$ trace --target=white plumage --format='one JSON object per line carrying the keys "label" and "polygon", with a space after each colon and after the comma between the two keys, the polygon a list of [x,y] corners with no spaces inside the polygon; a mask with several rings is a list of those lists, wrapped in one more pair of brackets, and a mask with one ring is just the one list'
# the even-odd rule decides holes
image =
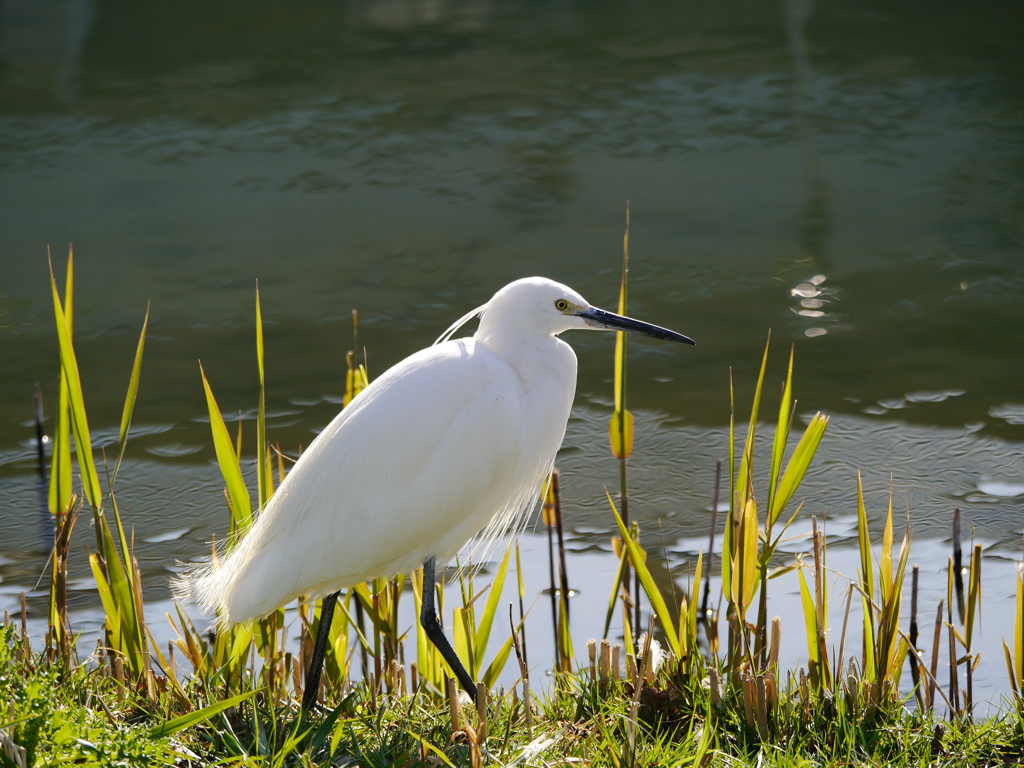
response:
{"label": "white plumage", "polygon": [[[299,459],[250,529],[221,561],[197,567],[175,582],[175,595],[216,611],[221,622],[245,622],[265,615],[302,594],[324,596],[362,581],[407,572],[428,560],[432,581],[434,559],[444,562],[482,530],[482,543],[522,524],[536,502],[563,438],[575,391],[577,364],[574,352],[556,336],[569,329],[618,329],[662,339],[694,343],[682,335],[594,308],[572,289],[544,278],[526,278],[503,287],[485,305],[459,320],[436,344],[405,359],[370,384],[322,432]],[[479,329],[471,339],[448,340],[449,336],[475,315],[480,315]],[[442,650],[453,669],[459,665],[450,648]],[[434,623],[432,598],[422,620]],[[431,640],[446,646],[437,626]],[[464,687],[473,689],[463,669]]]}
{"label": "white plumage", "polygon": [[510,283],[482,307],[480,327],[474,338],[444,341],[411,355],[375,380],[338,415],[301,456],[245,536],[218,565],[201,566],[176,583],[176,595],[218,611],[222,621],[241,622],[260,617],[303,594],[320,596],[368,579],[410,571],[431,555],[443,562],[483,529],[494,536],[521,523],[536,501],[563,438],[575,390],[576,358],[570,347],[553,335],[571,327],[585,327],[580,318],[555,311],[555,301],[561,299],[586,308],[586,301],[572,290],[541,277]]}
{"label": "white plumage", "polygon": [[[337,593],[339,589],[373,578],[394,576],[423,564],[424,584],[419,623],[466,691],[476,693],[476,684],[447,640],[434,610],[435,561],[445,561],[482,530],[484,543],[522,524],[535,503],[563,438],[576,389],[576,354],[556,335],[573,328],[622,330],[661,339],[694,343],[680,334],[591,307],[576,291],[544,278],[527,278],[504,286],[489,302],[456,322],[435,345],[410,356],[378,378],[354,399],[309,446],[253,524],[222,561],[196,567],[173,584],[176,597],[192,600],[217,613],[222,624],[260,618],[302,594],[324,598],[303,701],[303,710],[315,704]],[[472,339],[448,340],[451,335],[474,315],[480,315],[479,329]]]}

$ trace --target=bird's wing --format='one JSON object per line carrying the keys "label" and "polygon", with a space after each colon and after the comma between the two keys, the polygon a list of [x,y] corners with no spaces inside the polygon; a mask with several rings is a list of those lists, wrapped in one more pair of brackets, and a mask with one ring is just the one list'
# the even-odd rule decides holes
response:
{"label": "bird's wing", "polygon": [[519,382],[511,367],[471,340],[457,340],[426,349],[396,365],[367,388],[318,436],[285,479],[250,532],[227,557],[220,569],[221,594],[217,602],[235,622],[262,615],[303,593],[320,594],[370,578],[390,575],[413,568],[429,556],[449,557],[503,509],[516,490],[522,455]]}

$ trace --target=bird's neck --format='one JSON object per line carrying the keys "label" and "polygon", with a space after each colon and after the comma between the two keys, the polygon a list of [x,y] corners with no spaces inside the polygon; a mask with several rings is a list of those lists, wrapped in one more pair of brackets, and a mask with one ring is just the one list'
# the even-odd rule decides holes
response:
{"label": "bird's neck", "polygon": [[531,389],[539,379],[553,376],[574,390],[576,370],[576,357],[569,345],[549,334],[478,333],[475,340],[508,364],[517,374],[525,389]]}

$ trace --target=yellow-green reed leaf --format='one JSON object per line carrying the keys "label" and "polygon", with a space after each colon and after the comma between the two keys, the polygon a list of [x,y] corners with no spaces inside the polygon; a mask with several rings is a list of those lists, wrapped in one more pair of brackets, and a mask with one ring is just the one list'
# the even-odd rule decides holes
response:
{"label": "yellow-green reed leaf", "polygon": [[905,638],[901,636],[898,640],[895,651],[892,656],[886,678],[892,681],[894,688],[898,690],[903,667],[910,648],[909,644]]}
{"label": "yellow-green reed leaf", "polygon": [[[615,411],[622,412],[625,408],[625,357],[626,341],[624,332],[618,331],[616,335],[616,340],[614,356],[614,370],[613,374]],[[623,266],[618,305],[618,314],[625,315],[627,304],[628,266],[628,223],[624,243],[624,249]]]}
{"label": "yellow-green reed leaf", "polygon": [[105,613],[107,627],[110,634],[110,645],[116,650],[120,650],[122,646],[121,639],[121,618],[119,609],[113,597],[99,558],[96,553],[89,553],[89,561]]}
{"label": "yellow-green reed leaf", "polygon": [[[438,760],[451,768],[455,768],[455,766],[450,760],[445,753],[435,746],[430,743],[423,737],[409,730],[404,732],[418,741],[428,750],[434,753]],[[332,738],[332,753],[336,747]]]}
{"label": "yellow-green reed leaf", "polygon": [[199,723],[227,709],[234,707],[263,690],[263,688],[253,690],[222,700],[203,708],[167,721],[151,729],[148,735],[153,739],[166,737]]}
{"label": "yellow-green reed leaf", "polygon": [[453,617],[453,647],[458,657],[462,660],[471,676],[476,680],[476,671],[474,662],[471,635],[468,618],[468,610],[460,606],[455,606]]}
{"label": "yellow-green reed leaf", "polygon": [[501,561],[497,572],[492,583],[491,589],[476,634],[475,646],[478,652],[482,656],[486,650],[492,625],[501,599],[507,572],[510,556],[512,552],[511,542]]}
{"label": "yellow-green reed leaf", "polygon": [[1016,576],[1016,591],[1014,633],[1014,655],[1019,689],[1024,690],[1024,576],[1021,572],[1021,568],[1019,564]]}
{"label": "yellow-green reed leaf", "polygon": [[[52,453],[52,463],[48,502],[52,514],[66,514],[70,509],[70,500],[72,492],[71,441],[69,406],[69,395],[67,378],[62,365],[59,377],[59,401]],[[64,310],[69,338],[73,338],[73,251],[69,250],[64,298]]]}
{"label": "yellow-green reed leaf", "polygon": [[871,602],[862,592],[861,596],[863,611],[862,621],[864,642],[868,650],[864,658],[865,665],[864,674],[864,680],[868,682],[879,682],[876,660],[877,643],[876,638],[876,630],[872,619],[873,613]]}
{"label": "yellow-green reed leaf", "polygon": [[513,645],[513,635],[510,635],[498,650],[484,674],[482,681],[488,689],[492,688],[496,683],[499,676],[503,670],[506,664]]}
{"label": "yellow-green reed leaf", "polygon": [[346,614],[346,619],[349,626],[354,630],[361,645],[368,653],[374,653],[373,644],[369,642],[360,628],[357,622],[353,620],[347,600],[343,601],[339,600],[336,605]]}
{"label": "yellow-green reed leaf", "polygon": [[261,308],[258,281],[257,280],[255,292],[256,341],[258,369],[261,387],[264,383],[264,345],[262,323]]}
{"label": "yellow-green reed leaf", "polygon": [[116,649],[125,654],[130,670],[137,676],[142,674],[144,667],[143,649],[145,642],[144,632],[137,609],[138,602],[128,574],[128,569],[119,554],[105,516],[99,516],[97,523],[100,526],[106,553],[106,575],[109,582],[111,596],[117,608],[121,624],[121,648]]}
{"label": "yellow-green reed leaf", "polygon": [[254,635],[249,626],[243,624],[232,627],[230,631],[231,635],[227,661],[228,665],[233,668],[240,664],[244,664],[248,659],[249,651]]}
{"label": "yellow-green reed leaf", "polygon": [[205,642],[188,617],[182,610],[180,605],[175,602],[175,608],[180,624],[180,629],[174,622],[171,616],[167,614],[168,620],[178,637],[176,644],[183,652],[194,669],[194,675],[198,678],[205,677],[207,670],[207,655],[205,651],[206,646]]}
{"label": "yellow-green reed leaf", "polygon": [[698,557],[692,582],[688,610],[685,614],[686,620],[685,632],[683,624],[683,613],[680,617],[680,644],[684,651],[696,648],[698,643],[697,629],[698,595],[703,576],[703,554],[700,550]]}
{"label": "yellow-green reed leaf", "polygon": [[266,441],[265,424],[265,394],[261,386],[258,406],[257,423],[257,449],[256,453],[257,475],[257,495],[258,509],[262,510],[269,499],[270,494],[269,487],[270,479],[268,466],[263,454],[268,445]]}
{"label": "yellow-green reed leaf", "polygon": [[758,547],[758,518],[756,502],[751,498],[746,502],[741,523],[741,544],[739,556],[741,564],[741,578],[742,582],[741,609],[744,613],[751,603],[757,583]]}
{"label": "yellow-green reed leaf", "polygon": [[[627,563],[625,550],[621,550],[616,577],[614,581],[609,600],[608,608],[602,637],[607,638],[616,603],[618,599],[620,587],[621,587]],[[616,541],[622,541],[616,538]]]}
{"label": "yellow-green reed leaf", "polygon": [[257,423],[257,494],[259,509],[264,507],[270,497],[269,484],[270,480],[269,468],[263,458],[267,445],[266,434],[265,411],[264,347],[261,310],[258,283],[257,282],[255,301],[257,362],[260,389],[259,396]]}
{"label": "yellow-green reed leaf", "polygon": [[[348,626],[347,611],[335,611],[333,618],[329,636],[330,640],[330,652],[327,656],[325,668],[329,677],[338,688],[343,684],[348,674],[348,661],[347,657],[348,645]],[[351,598],[351,591],[345,594],[344,600],[348,602]]]}
{"label": "yellow-green reed leaf", "polygon": [[541,496],[543,500],[542,511],[542,523],[546,526],[552,526],[556,525],[555,514],[555,503],[553,487],[550,474],[545,482],[544,489]]}
{"label": "yellow-green reed leaf", "polygon": [[737,506],[742,507],[745,502],[745,498],[751,494],[751,481],[754,439],[756,432],[757,422],[770,342],[770,332],[769,332],[755,389],[749,424],[740,465],[739,475],[736,479]]}
{"label": "yellow-green reed leaf", "polygon": [[800,567],[794,564],[793,564],[782,566],[770,571],[767,576],[768,580],[772,580],[790,573]]}
{"label": "yellow-green reed leaf", "polygon": [[57,556],[57,547],[56,542],[51,553],[51,584],[49,592],[48,619],[48,625],[54,629],[55,633],[55,638],[59,644],[62,638],[64,629],[59,613],[57,601],[58,597],[57,592],[58,574],[59,564]]}
{"label": "yellow-green reed leaf", "polygon": [[909,531],[905,533],[889,597],[882,602],[878,633],[879,668],[883,671],[883,679],[889,678],[898,679],[899,669],[894,669],[897,659],[901,665],[903,659],[899,655],[899,622],[902,598],[902,589],[909,557]]}
{"label": "yellow-green reed leaf", "polygon": [[732,595],[731,570],[731,559],[734,547],[733,538],[736,493],[735,488],[736,483],[735,472],[735,407],[732,371],[730,367],[729,375],[730,413],[728,441],[729,476],[729,507],[724,529],[722,556],[721,560],[722,588],[725,595]]}
{"label": "yellow-green reed leaf", "polygon": [[516,568],[518,587],[518,597],[522,600],[524,597],[524,586],[522,576],[522,571],[520,559],[520,552],[518,544],[518,540],[515,543],[515,552]]}
{"label": "yellow-green reed leaf", "polygon": [[980,544],[976,544],[972,553],[969,574],[968,598],[966,610],[965,625],[966,647],[970,650],[976,613],[980,610],[981,568],[981,560],[982,548]]}
{"label": "yellow-green reed leaf", "polygon": [[68,387],[72,430],[75,438],[76,450],[86,496],[92,506],[97,510],[102,507],[102,494],[92,454],[91,440],[77,364],[70,333],[62,308],[51,266],[50,277],[52,294],[62,368],[66,375]]}
{"label": "yellow-green reed leaf", "polygon": [[952,624],[952,605],[954,586],[954,575],[953,560],[951,556],[947,558],[947,619],[948,623]]}
{"label": "yellow-green reed leaf", "polygon": [[635,644],[632,632],[632,621],[630,607],[626,600],[622,600],[621,604],[623,616],[623,646],[626,650],[627,654],[635,655]]}
{"label": "yellow-green reed leaf", "polygon": [[1012,654],[1010,649],[1004,637],[1003,642],[1005,661],[1012,691],[1015,696],[1019,695],[1019,691],[1017,679],[1014,668]]}
{"label": "yellow-green reed leaf", "polygon": [[247,527],[252,518],[251,500],[242,475],[238,459],[231,438],[201,364],[200,365],[201,373],[210,419],[214,445],[219,467],[227,488],[231,502],[234,525],[232,529],[241,530]]}
{"label": "yellow-green reed leaf", "polygon": [[614,456],[619,459],[628,458],[631,453],[633,445],[633,416],[629,410],[613,412],[609,424],[609,436],[611,448]]}
{"label": "yellow-green reed leaf", "polygon": [[73,307],[74,305],[73,298],[74,266],[73,257],[73,247],[69,246],[65,284],[65,299],[64,303],[65,317],[69,331],[73,328]]}
{"label": "yellow-green reed leaf", "polygon": [[791,456],[771,502],[771,524],[773,525],[791,500],[800,484],[818,448],[829,422],[829,417],[817,413],[812,418]]}
{"label": "yellow-green reed leaf", "polygon": [[871,547],[867,522],[866,510],[864,505],[862,483],[859,469],[857,475],[857,506],[858,528],[858,540],[861,564],[860,572],[861,576],[862,588],[867,598],[865,619],[873,618],[873,611],[870,606],[874,595],[873,565],[871,554]]}
{"label": "yellow-green reed leaf", "polygon": [[273,495],[274,489],[272,452],[269,444],[266,445],[265,460],[267,484],[267,498]]}
{"label": "yellow-green reed leaf", "polygon": [[[780,480],[780,472],[789,432],[792,404],[792,389],[794,346],[791,346],[787,375],[785,380],[773,444],[769,477],[768,510],[774,510],[773,500]],[[774,518],[770,514],[766,523],[769,529],[774,522]]]}
{"label": "yellow-green reed leaf", "polygon": [[119,432],[118,456],[108,485],[112,488],[115,481],[123,458],[137,395],[146,336],[150,311],[150,306],[147,301],[147,308],[137,347],[128,389],[123,409]]}
{"label": "yellow-green reed leaf", "polygon": [[620,413],[623,409],[624,394],[625,384],[625,333],[617,330],[614,354],[614,370],[613,375],[614,389],[615,411]]}
{"label": "yellow-green reed leaf", "polygon": [[574,653],[569,623],[569,618],[567,601],[568,597],[560,592],[558,616],[558,621],[559,667],[561,671],[571,673]]}
{"label": "yellow-green reed leaf", "polygon": [[808,657],[811,662],[819,663],[819,648],[817,638],[817,615],[814,602],[804,576],[803,568],[797,570],[801,596],[801,601],[805,623],[805,632],[808,648]]}
{"label": "yellow-green reed leaf", "polygon": [[893,589],[892,574],[893,521],[892,516],[892,490],[890,482],[890,487],[887,516],[884,528],[881,554],[879,560],[879,570],[880,592],[883,605],[890,601]]}
{"label": "yellow-green reed leaf", "polygon": [[69,396],[66,375],[62,368],[60,372],[59,396],[52,450],[51,471],[48,498],[48,507],[52,514],[66,514],[70,509],[70,500],[72,492],[72,479],[70,439]]}
{"label": "yellow-green reed leaf", "polygon": [[352,588],[353,593],[362,605],[364,609],[371,617],[374,621],[376,612],[373,606],[372,596],[368,582],[360,582]]}
{"label": "yellow-green reed leaf", "polygon": [[651,605],[662,627],[670,647],[677,659],[681,657],[680,643],[675,628],[675,623],[663,598],[658,588],[645,564],[638,546],[629,534],[610,495],[606,492],[606,496],[610,505],[624,543],[630,556],[631,563],[641,583]]}
{"label": "yellow-green reed leaf", "polygon": [[[127,540],[119,513],[115,495],[111,492],[110,496],[112,509],[114,514],[115,524],[122,553],[126,564],[130,556],[130,552]],[[117,552],[113,548],[113,541],[106,543],[107,558],[117,558]],[[125,571],[129,582],[134,588],[134,577],[131,568],[125,567]],[[105,515],[101,525],[105,533],[109,535],[109,526]]]}
{"label": "yellow-green reed leaf", "polygon": [[343,399],[343,407],[348,405],[368,384],[368,375],[365,366],[362,364],[356,365],[354,361],[354,352],[347,354],[347,363],[348,367],[346,377],[346,387]]}

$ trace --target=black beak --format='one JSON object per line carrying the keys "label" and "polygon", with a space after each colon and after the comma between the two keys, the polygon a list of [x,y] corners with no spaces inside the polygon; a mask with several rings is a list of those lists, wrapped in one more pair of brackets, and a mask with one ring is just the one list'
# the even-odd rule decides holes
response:
{"label": "black beak", "polygon": [[671,341],[694,345],[694,341],[686,336],[664,328],[596,308],[591,307],[578,314],[589,326],[594,328],[628,332],[656,339]]}

